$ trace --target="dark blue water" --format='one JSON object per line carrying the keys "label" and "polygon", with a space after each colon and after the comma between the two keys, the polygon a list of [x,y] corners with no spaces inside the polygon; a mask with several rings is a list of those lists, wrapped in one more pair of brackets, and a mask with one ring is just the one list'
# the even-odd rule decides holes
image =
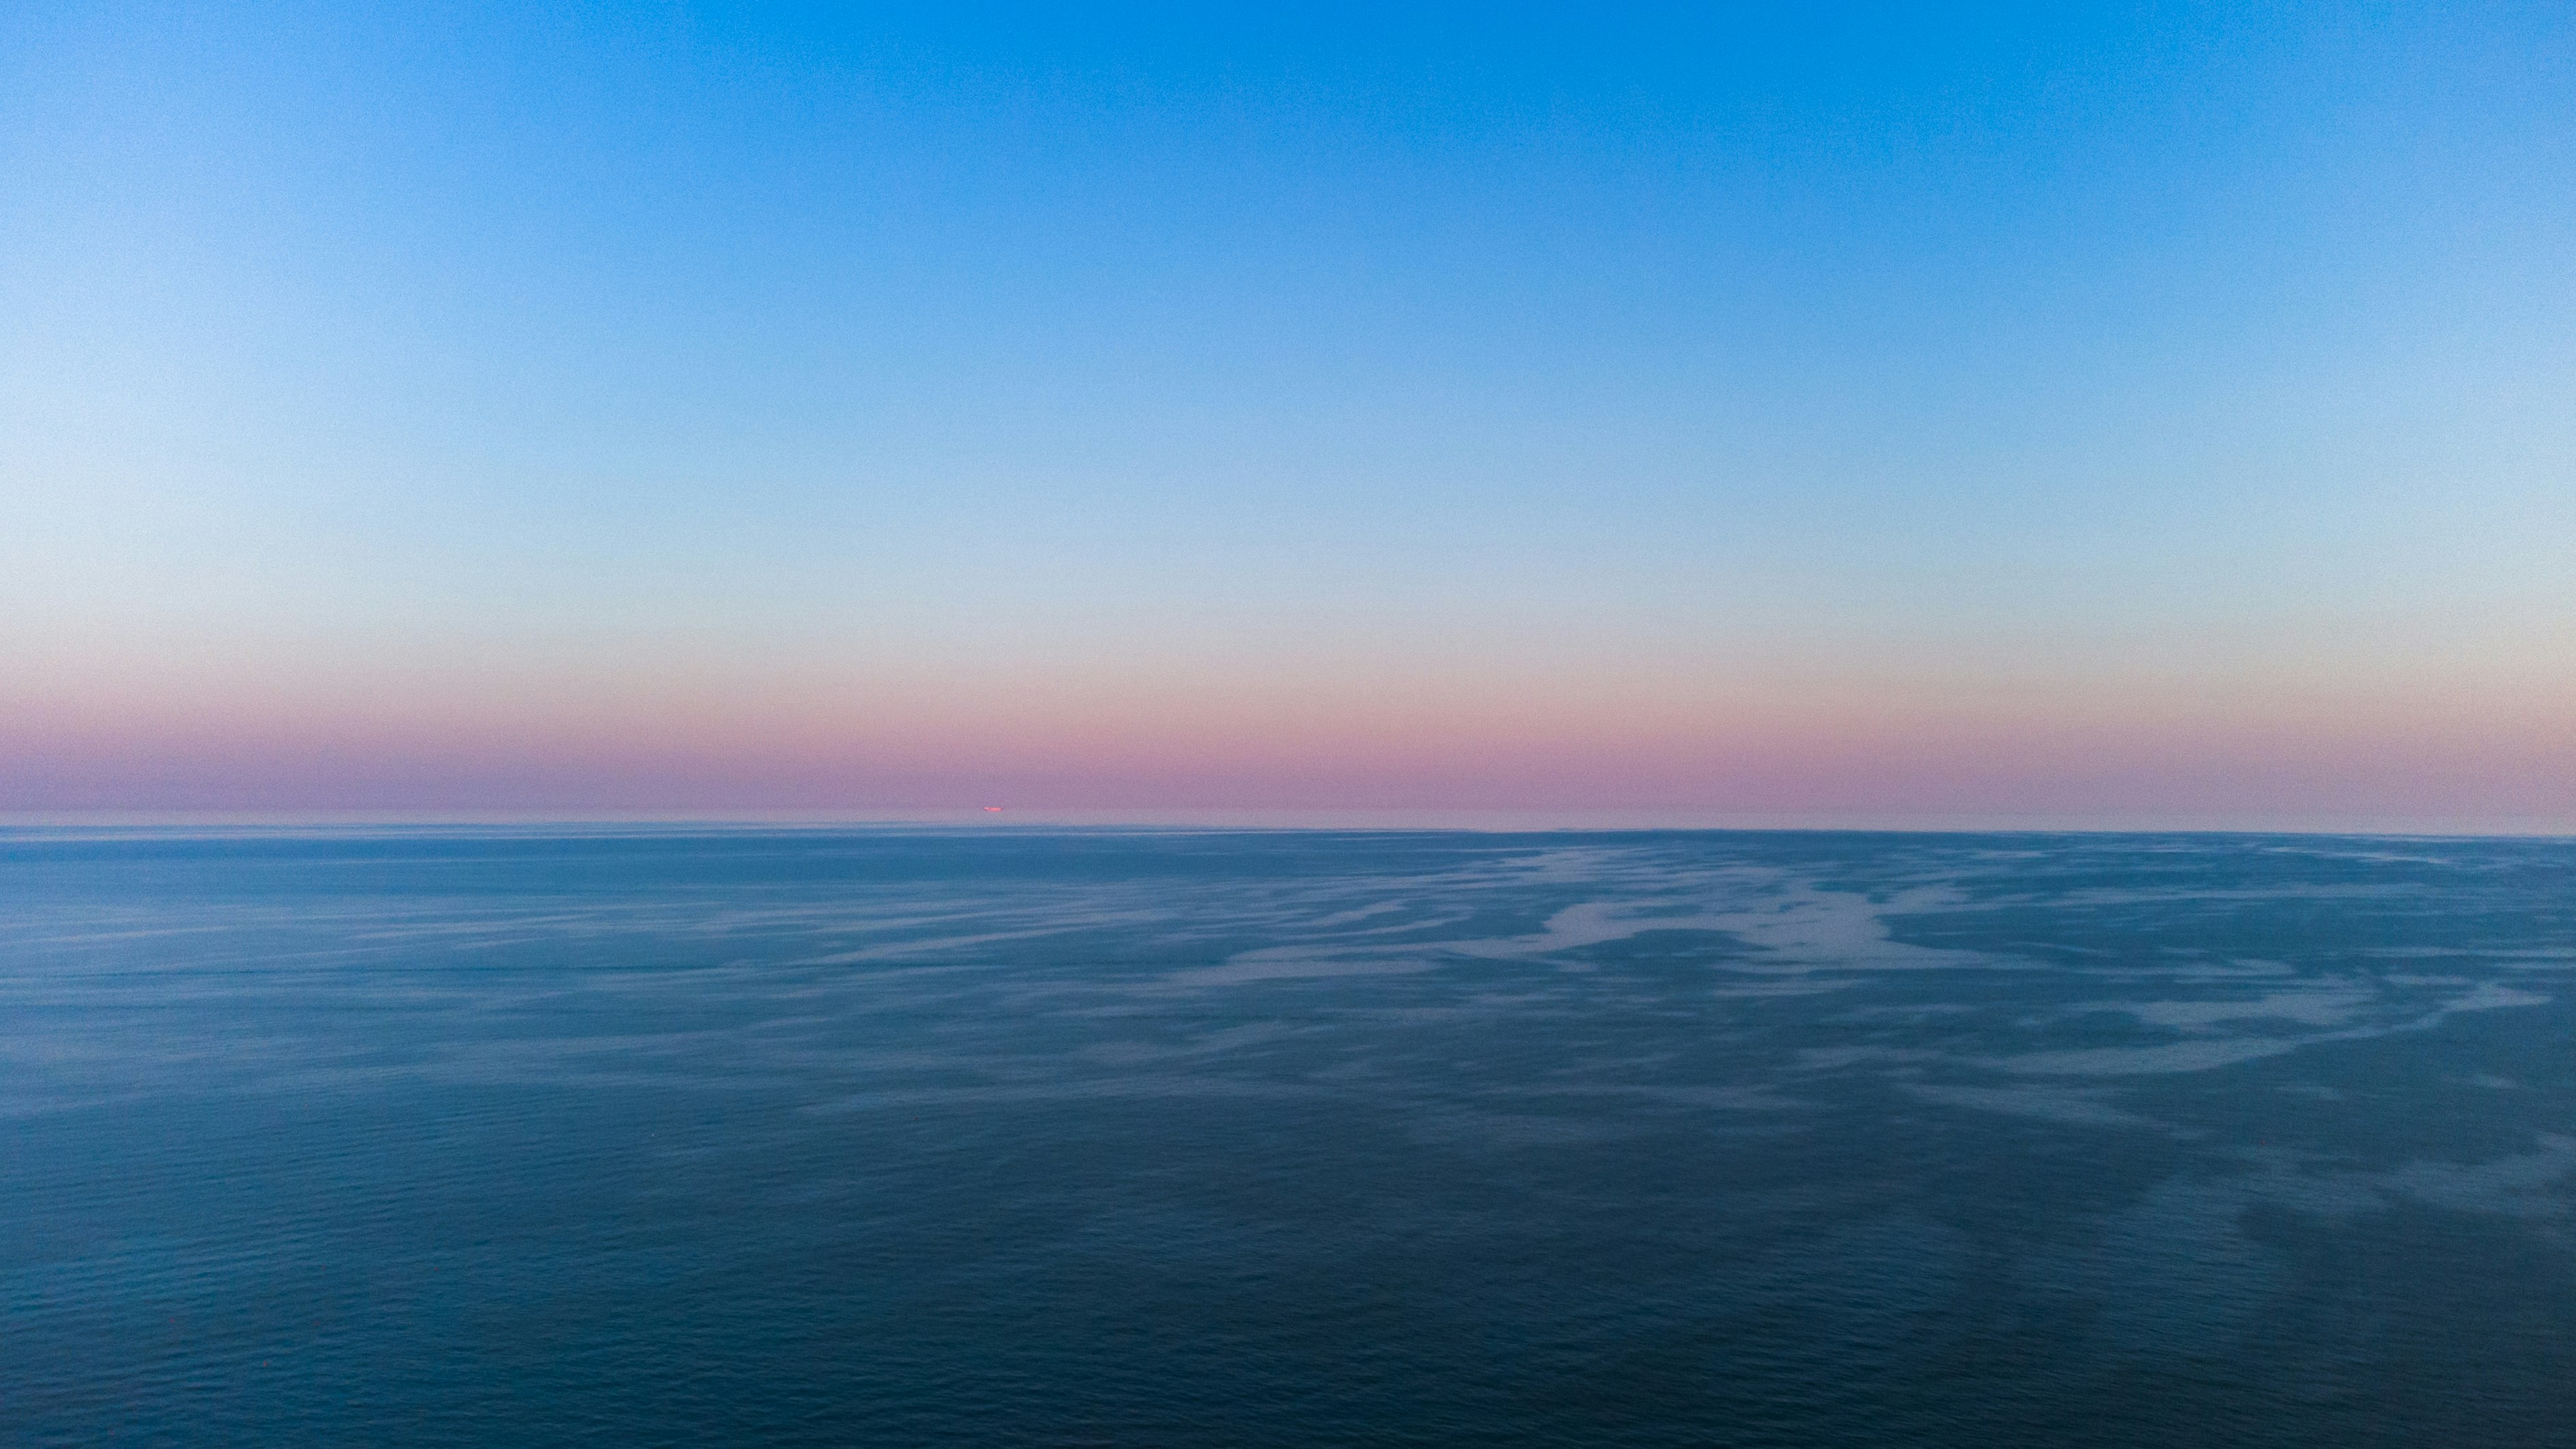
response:
{"label": "dark blue water", "polygon": [[2576,1445],[2576,844],[2222,837],[935,832],[144,834],[16,831],[0,844],[0,1442],[35,1445],[1080,1444],[1191,1445]]}

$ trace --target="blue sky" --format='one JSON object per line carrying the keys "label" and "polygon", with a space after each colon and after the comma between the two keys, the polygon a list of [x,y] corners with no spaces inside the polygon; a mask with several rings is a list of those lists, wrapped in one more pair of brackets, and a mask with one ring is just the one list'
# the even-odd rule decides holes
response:
{"label": "blue sky", "polygon": [[[1988,691],[2190,693],[2283,715],[2364,700],[2418,757],[2490,758],[2474,723],[2405,713],[2409,695],[2492,695],[2527,745],[2564,717],[2576,603],[2576,18],[2562,7],[2097,7],[1211,13],[232,5],[40,7],[0,29],[0,428],[7,432],[0,641],[30,685],[9,802],[122,801],[228,768],[269,717],[328,715],[400,691],[490,690],[477,729],[586,709],[649,678],[837,680],[899,716],[946,688],[1000,710],[1146,673],[1173,691],[1262,678],[1359,708],[1391,679],[1445,677],[1469,734],[1516,681],[1688,714],[1713,693],[1831,697],[1860,719]],[[1725,798],[1676,737],[1641,790]],[[1048,787],[1102,805],[1130,787],[1071,760]],[[868,730],[854,724],[842,796],[864,804]],[[546,681],[582,660],[588,705]],[[824,729],[810,698],[782,729]]]}

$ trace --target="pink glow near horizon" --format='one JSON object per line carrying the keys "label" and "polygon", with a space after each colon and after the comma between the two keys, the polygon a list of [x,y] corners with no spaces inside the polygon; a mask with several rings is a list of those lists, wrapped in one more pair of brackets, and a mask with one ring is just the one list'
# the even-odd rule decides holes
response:
{"label": "pink glow near horizon", "polygon": [[2544,682],[2452,680],[2448,696],[2205,681],[2195,691],[2133,681],[1688,680],[1602,671],[1528,680],[1471,672],[1436,680],[1293,678],[1209,688],[1205,679],[991,678],[875,689],[677,679],[653,688],[625,675],[591,686],[481,693],[437,687],[335,696],[325,678],[263,694],[21,698],[0,718],[0,810],[300,809],[831,810],[1008,803],[1023,808],[1657,808],[1874,817],[1995,812],[2078,819],[2154,816],[2254,823],[2281,818],[2576,820],[2576,712]]}

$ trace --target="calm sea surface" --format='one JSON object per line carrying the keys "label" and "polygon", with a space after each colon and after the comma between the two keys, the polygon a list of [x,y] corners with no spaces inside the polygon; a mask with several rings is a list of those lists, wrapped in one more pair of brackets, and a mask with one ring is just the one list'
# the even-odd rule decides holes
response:
{"label": "calm sea surface", "polygon": [[2250,837],[927,831],[141,833],[0,831],[0,1442],[12,1445],[2576,1445],[2576,844]]}

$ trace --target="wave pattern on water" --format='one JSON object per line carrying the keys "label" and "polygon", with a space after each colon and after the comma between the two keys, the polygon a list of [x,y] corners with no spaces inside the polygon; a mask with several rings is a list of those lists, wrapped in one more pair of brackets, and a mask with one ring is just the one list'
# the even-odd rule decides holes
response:
{"label": "wave pattern on water", "polygon": [[33,1444],[905,1443],[2106,1444],[2576,1443],[2576,847],[2564,842],[2210,837],[1093,831],[47,832],[0,833],[0,1438]]}

